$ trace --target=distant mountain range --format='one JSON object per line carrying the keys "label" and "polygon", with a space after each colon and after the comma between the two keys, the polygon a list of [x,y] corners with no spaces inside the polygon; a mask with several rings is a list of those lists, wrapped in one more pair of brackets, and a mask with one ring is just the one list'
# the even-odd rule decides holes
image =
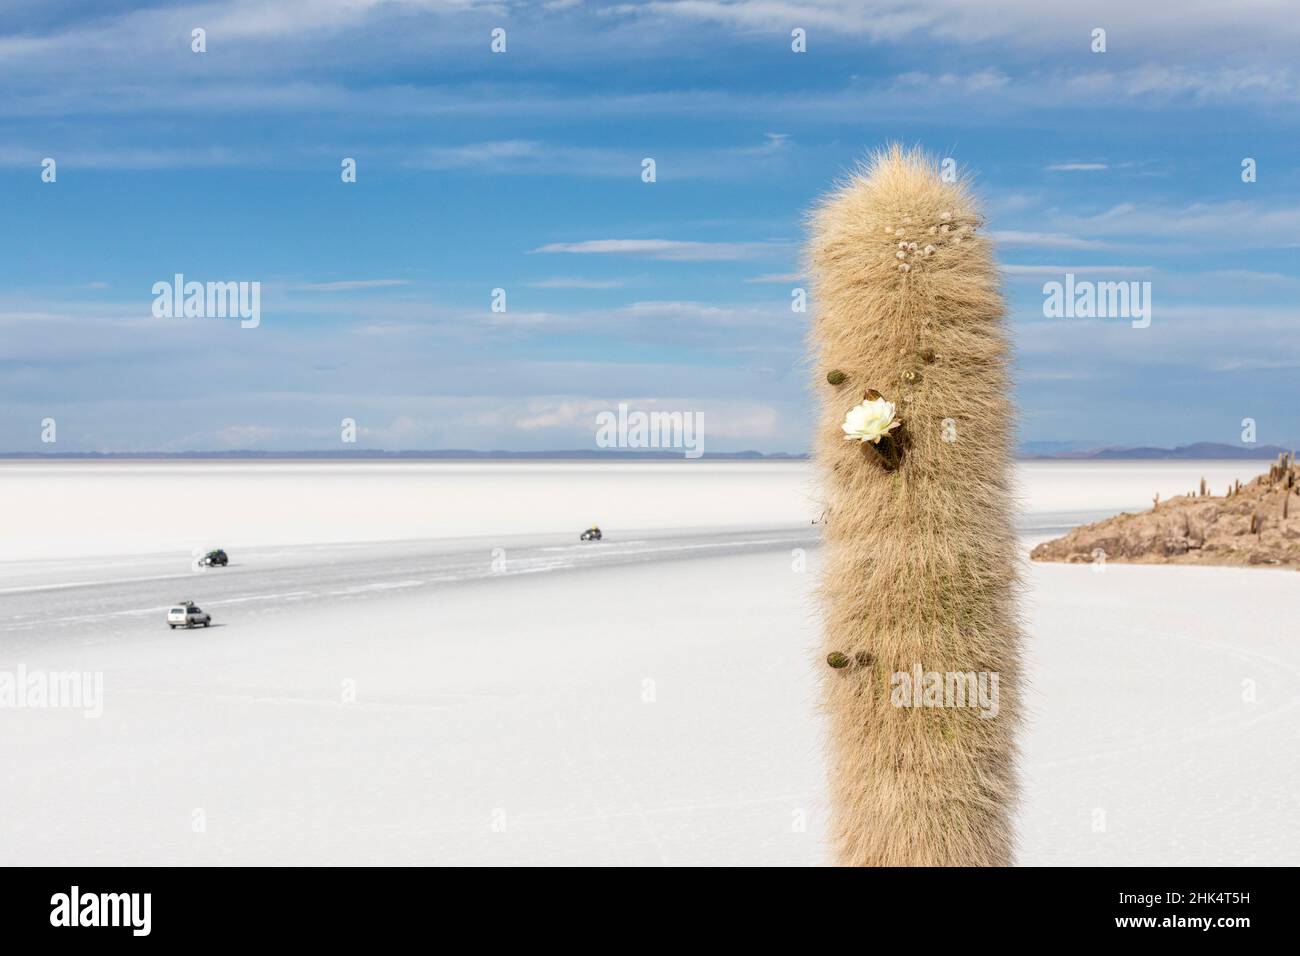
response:
{"label": "distant mountain range", "polygon": [[[456,449],[413,451],[389,451],[369,449],[352,450],[284,451],[237,450],[225,451],[147,452],[70,452],[62,453],[0,452],[0,459],[17,460],[535,460],[633,460],[683,460],[684,454],[679,450],[588,449],[539,451],[485,451]],[[1202,442],[1173,448],[1116,446],[1079,447],[1081,443],[1063,442],[1028,442],[1020,447],[1020,460],[1257,460],[1276,459],[1279,454],[1297,446],[1264,445],[1252,446]],[[771,461],[808,460],[808,454],[741,452],[708,452],[701,457],[708,460]]]}
{"label": "distant mountain range", "polygon": [[[161,460],[682,460],[685,451],[668,449],[640,450],[612,449],[530,451],[431,450],[415,451],[390,451],[370,449],[348,450],[267,451],[253,450],[162,452],[79,452],[57,453],[15,452],[0,453],[0,459]],[[716,460],[800,460],[809,458],[806,454],[766,453],[754,451],[710,452],[700,457]]]}
{"label": "distant mountain range", "polygon": [[1112,446],[1082,450],[1064,450],[1042,453],[1028,453],[1031,446],[1022,449],[1020,458],[1031,460],[1274,460],[1280,453],[1293,449],[1273,444],[1265,445],[1233,445],[1218,443],[1200,442],[1173,448]]}

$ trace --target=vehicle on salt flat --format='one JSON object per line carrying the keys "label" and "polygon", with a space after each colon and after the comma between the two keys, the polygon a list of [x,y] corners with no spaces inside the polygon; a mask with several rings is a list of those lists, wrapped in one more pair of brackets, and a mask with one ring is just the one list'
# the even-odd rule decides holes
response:
{"label": "vehicle on salt flat", "polygon": [[171,629],[182,626],[188,629],[197,626],[209,627],[212,619],[209,614],[190,601],[183,601],[170,608],[167,615],[167,623]]}

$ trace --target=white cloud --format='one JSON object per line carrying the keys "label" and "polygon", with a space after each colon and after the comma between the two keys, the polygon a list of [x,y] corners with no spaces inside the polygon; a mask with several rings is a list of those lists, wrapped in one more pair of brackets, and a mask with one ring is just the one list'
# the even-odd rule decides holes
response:
{"label": "white cloud", "polygon": [[1048,165],[1046,170],[1067,172],[1078,171],[1098,171],[1107,170],[1110,166],[1106,163],[1071,162]]}
{"label": "white cloud", "polygon": [[1043,357],[1050,357],[1054,367],[1111,369],[1139,366],[1180,368],[1192,374],[1205,370],[1224,370],[1230,363],[1240,367],[1267,367],[1267,363],[1280,362],[1287,366],[1300,361],[1300,319],[1295,308],[1287,306],[1240,306],[1211,303],[1190,305],[1163,304],[1157,289],[1150,328],[1134,329],[1127,320],[1099,319],[1045,319],[1037,308],[1014,315],[1014,346],[1022,367],[1041,369]]}
{"label": "white cloud", "polygon": [[540,289],[567,289],[598,290],[622,288],[626,284],[624,279],[591,279],[579,277],[552,277],[539,281],[528,283],[528,287]]}
{"label": "white cloud", "polygon": [[1105,236],[1177,238],[1181,242],[1205,242],[1230,246],[1276,246],[1282,248],[1294,248],[1300,241],[1295,224],[1300,221],[1300,205],[1246,200],[1215,202],[1201,202],[1184,205],[1123,203],[1091,216],[1057,216],[1052,223],[1074,232]]}
{"label": "white cloud", "polygon": [[593,429],[596,415],[610,407],[608,402],[588,399],[550,400],[533,399],[526,403],[524,409],[516,412],[514,423],[517,428],[526,431],[587,426]]}
{"label": "white cloud", "polygon": [[702,414],[705,444],[709,438],[743,439],[748,440],[771,438],[782,424],[782,417],[775,407],[762,402],[727,400],[695,396],[668,397],[658,396],[626,397],[597,399],[574,397],[534,398],[501,413],[496,422],[508,423],[525,432],[561,430],[584,437],[590,436],[580,447],[590,447],[594,442],[597,416],[603,412],[616,412],[619,402],[626,402],[630,408],[643,411],[684,412]]}
{"label": "white cloud", "polygon": [[1300,97],[1300,83],[1290,67],[1254,66],[1236,68],[1216,65],[1205,68],[1156,64],[1123,71],[1098,71],[1064,75],[1058,93],[1073,99],[1143,100],[1158,102],[1181,98],[1204,102],[1229,102],[1240,100],[1263,102],[1274,101],[1294,101]]}
{"label": "white cloud", "polygon": [[[893,118],[939,117],[947,125],[970,125],[1067,104],[1090,108],[1165,109],[1180,104],[1218,103],[1266,116],[1280,104],[1300,103],[1300,76],[1289,67],[1235,70],[1212,64],[1178,68],[1078,72],[1054,63],[1037,70],[1031,63],[1014,76],[989,68],[961,72],[912,72],[795,92],[769,88],[643,88],[635,91],[575,90],[518,79],[486,84],[468,70],[459,80],[430,87],[366,82],[364,65],[340,70],[329,79],[314,79],[307,65],[282,64],[274,73],[205,78],[201,84],[182,71],[166,89],[114,62],[90,72],[86,64],[72,59],[56,82],[32,82],[35,77],[0,57],[0,88],[13,91],[0,98],[0,116],[47,119],[75,116],[80,124],[100,118],[206,115],[240,120],[250,115],[294,119],[298,116],[356,117],[369,123],[430,118],[448,123],[479,118],[485,101],[491,101],[493,116],[571,121],[575,117],[668,116],[686,118],[743,117],[746,122],[839,124]],[[570,146],[527,139],[421,146],[404,141],[418,128],[406,124],[390,144],[371,142],[368,162],[447,170],[472,170],[481,164],[491,172],[580,172],[586,175],[622,175],[645,154],[601,146]],[[212,147],[159,147],[153,134],[138,145],[104,146],[89,151],[85,136],[65,142],[80,164],[107,167],[256,166],[315,163],[345,147],[326,147],[311,136],[269,151]],[[766,133],[760,143],[730,148],[676,150],[659,158],[662,176],[721,177],[763,164],[785,164],[801,150],[786,133]],[[27,165],[65,144],[42,135],[30,148],[10,147],[0,152],[5,165]],[[119,120],[96,142],[115,142],[135,131]],[[153,63],[157,57],[142,52],[141,59]]]}
{"label": "white cloud", "polygon": [[[577,146],[534,140],[500,140],[454,145],[442,145],[410,149],[405,147],[387,149],[376,158],[415,168],[494,174],[553,175],[635,178],[641,175],[645,151],[593,146]],[[766,133],[759,144],[709,148],[669,146],[653,150],[660,180],[692,178],[731,179],[746,173],[759,176],[781,167],[794,147],[786,134]]]}
{"label": "white cloud", "polygon": [[546,244],[531,251],[535,253],[557,253],[631,256],[670,261],[730,261],[756,258],[782,250],[786,246],[778,243],[680,241],[657,239],[602,239],[577,242]]}
{"label": "white cloud", "polygon": [[213,437],[217,448],[225,450],[251,449],[266,446],[278,438],[288,437],[293,431],[258,424],[227,425],[217,431]]}
{"label": "white cloud", "polygon": [[997,43],[1039,49],[1050,43],[1057,50],[1068,44],[1071,27],[1080,51],[1086,51],[1090,28],[1102,23],[1116,36],[1143,37],[1144,48],[1175,49],[1189,36],[1219,36],[1224,46],[1253,38],[1276,47],[1282,39],[1300,34],[1288,0],[1240,0],[1232,5],[1204,2],[1184,4],[1173,18],[1161,4],[1135,4],[1128,0],[1094,0],[1076,11],[1037,0],[985,0],[975,5],[963,0],[930,0],[922,5],[910,0],[801,0],[658,0],[643,4],[623,4],[607,12],[649,20],[717,23],[737,30],[787,34],[793,24],[810,30],[810,46],[818,42],[833,43],[840,36],[864,36],[877,41],[898,41],[926,35],[963,45]]}
{"label": "white cloud", "polygon": [[43,150],[14,147],[0,148],[0,166],[36,168],[47,155],[57,160],[60,174],[77,169],[167,169],[193,167],[204,168],[266,165],[269,157],[258,149],[234,149],[222,146],[188,147],[109,147],[88,149],[79,145],[63,148],[53,145]]}
{"label": "white cloud", "polygon": [[955,91],[970,93],[980,93],[1002,90],[1011,83],[1011,78],[998,69],[987,68],[965,73],[946,72],[937,74],[918,71],[911,71],[898,75],[894,80],[892,85],[895,90],[910,88],[949,96]]}
{"label": "white cloud", "polygon": [[642,319],[649,318],[685,322],[694,327],[710,326],[749,327],[753,328],[770,323],[775,319],[783,322],[788,308],[783,302],[781,308],[770,305],[743,305],[674,300],[651,300],[631,303],[613,310],[613,314],[632,319]]}
{"label": "white cloud", "polygon": [[401,279],[366,279],[364,280],[345,280],[316,283],[304,283],[292,286],[290,288],[306,291],[312,291],[329,292],[402,286],[410,285],[412,281]]}
{"label": "white cloud", "polygon": [[1103,264],[1081,265],[1038,265],[1004,264],[1001,268],[1005,274],[1015,276],[1061,276],[1066,273],[1081,274],[1089,273],[1098,274],[1145,274],[1153,271],[1153,267],[1148,265],[1117,265]]}
{"label": "white cloud", "polygon": [[1231,270],[1215,270],[1204,273],[1204,278],[1211,280],[1225,280],[1231,282],[1240,282],[1250,284],[1263,284],[1275,286],[1300,287],[1300,275],[1289,275],[1281,273],[1259,271],[1244,269],[1233,269]]}
{"label": "white cloud", "polygon": [[1009,230],[994,230],[989,234],[1002,246],[1023,246],[1028,247],[1084,249],[1108,247],[1106,243],[1096,240],[1058,233],[1050,233]]}
{"label": "white cloud", "polygon": [[639,170],[639,159],[630,153],[607,149],[555,145],[531,140],[503,140],[448,146],[434,146],[416,150],[411,158],[403,162],[407,165],[434,170],[461,170],[485,173],[549,173],[615,176],[636,174]]}
{"label": "white cloud", "polygon": [[1291,369],[1300,368],[1300,354],[1291,359],[1259,358],[1234,358],[1217,360],[1212,365],[1212,369],[1216,371],[1238,371]]}

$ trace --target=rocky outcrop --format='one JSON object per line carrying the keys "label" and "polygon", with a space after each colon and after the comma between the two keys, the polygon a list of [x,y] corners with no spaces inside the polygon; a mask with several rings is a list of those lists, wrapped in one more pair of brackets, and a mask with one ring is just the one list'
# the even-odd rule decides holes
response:
{"label": "rocky outcrop", "polygon": [[1126,513],[1075,529],[1063,537],[1036,546],[1030,554],[1033,560],[1076,563],[1109,562],[1257,566],[1300,568],[1300,471],[1293,452],[1280,456],[1267,472],[1245,485],[1237,485],[1220,498],[1211,495],[1203,480],[1199,491],[1165,501],[1154,501],[1152,510],[1139,514]]}

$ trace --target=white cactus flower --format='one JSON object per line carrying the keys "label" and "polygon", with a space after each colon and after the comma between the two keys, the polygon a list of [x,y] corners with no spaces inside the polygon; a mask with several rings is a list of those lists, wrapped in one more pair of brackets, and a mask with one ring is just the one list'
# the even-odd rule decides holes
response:
{"label": "white cactus flower", "polygon": [[895,417],[895,405],[881,398],[877,398],[857,405],[848,412],[842,427],[845,434],[845,440],[877,443],[893,429],[901,424]]}

